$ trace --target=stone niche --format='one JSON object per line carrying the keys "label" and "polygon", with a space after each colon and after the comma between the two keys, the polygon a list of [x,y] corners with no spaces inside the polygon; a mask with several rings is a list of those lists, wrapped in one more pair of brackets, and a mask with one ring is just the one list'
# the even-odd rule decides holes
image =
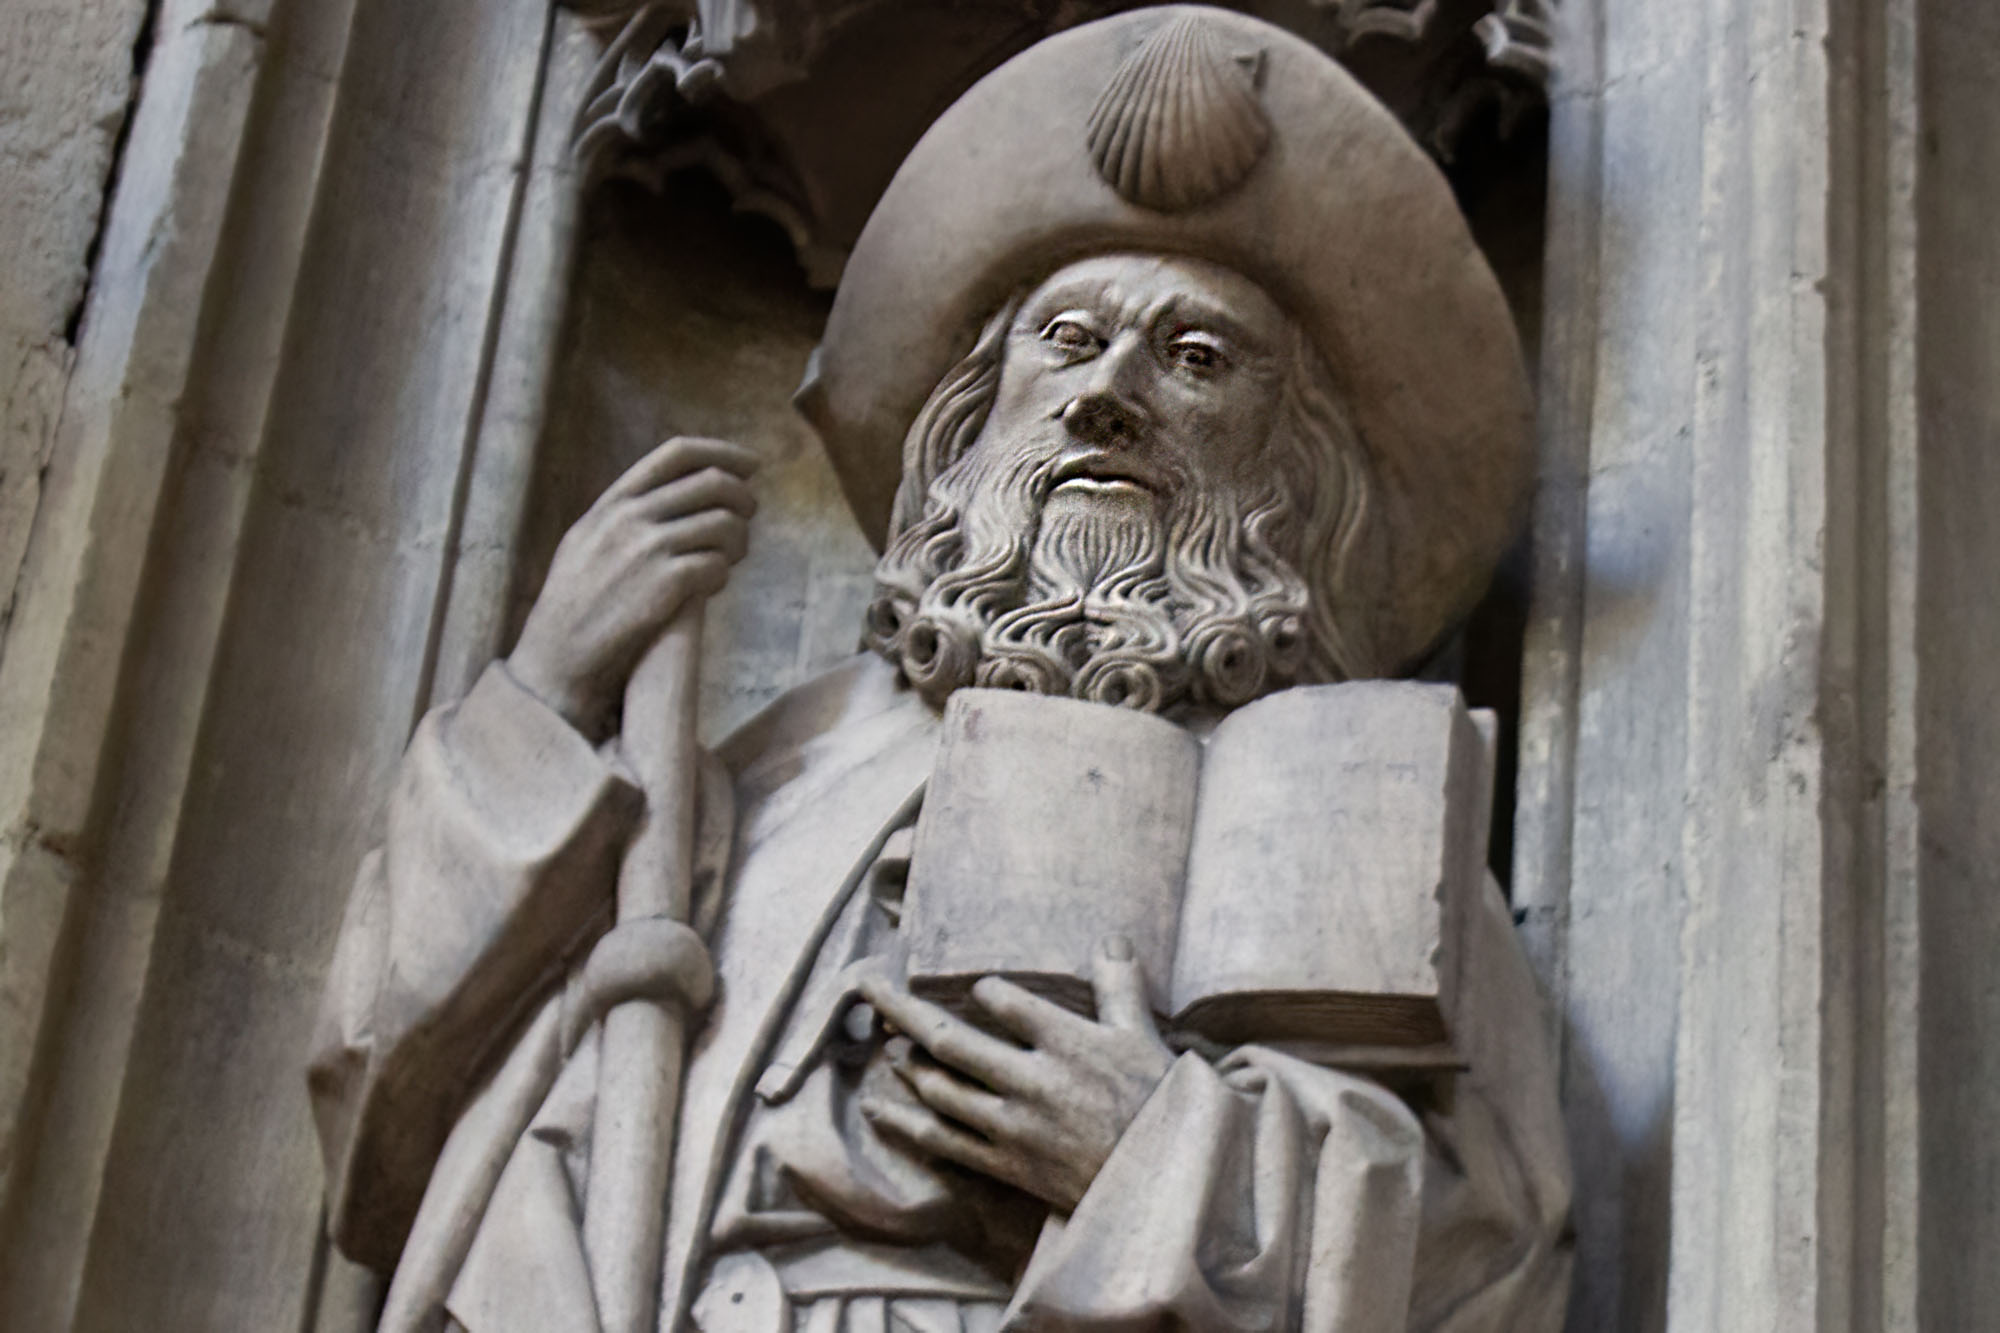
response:
{"label": "stone niche", "polygon": [[[914,11],[862,4],[823,27],[781,8],[759,9],[741,47],[719,49],[707,11],[693,30],[657,23],[659,6],[586,33],[606,50],[579,91],[560,89],[552,103],[581,102],[563,225],[549,228],[530,200],[517,247],[527,254],[548,244],[552,318],[543,354],[538,439],[514,486],[519,532],[508,553],[495,647],[516,639],[564,532],[625,469],[671,435],[715,436],[746,444],[762,458],[751,554],[707,612],[698,725],[710,741],[855,651],[873,586],[874,554],[860,535],[817,438],[789,404],[826,320],[832,283],[886,179],[936,114],[991,65],[1086,13],[1029,14],[1009,5]],[[1263,6],[1264,11],[1345,58],[1443,171],[1502,285],[1523,347],[1539,340],[1547,117],[1537,68],[1495,64],[1494,54],[1519,50],[1481,39],[1500,19],[1484,5],[1458,4],[1409,11],[1393,6]],[[1498,713],[1502,756],[1489,860],[1504,883],[1511,869],[1513,755],[1527,596],[1525,546],[1512,556],[1485,601],[1419,673],[1463,686],[1471,706]],[[476,464],[471,505],[481,504]],[[441,677],[432,698],[453,692]]]}
{"label": "stone niche", "polygon": [[710,175],[686,170],[653,187],[622,179],[601,185],[587,205],[563,351],[551,387],[546,443],[538,456],[510,602],[510,635],[525,614],[563,532],[619,473],[660,441],[681,433],[745,441],[764,459],[759,481],[760,513],[753,551],[707,614],[714,645],[704,663],[703,730],[717,738],[785,689],[854,652],[875,557],[848,514],[823,450],[789,403],[824,318],[828,294],[809,288],[785,233],[768,220],[733,212],[727,194]]}
{"label": "stone niche", "polygon": [[[805,20],[802,41],[762,40],[752,53],[723,56],[712,81],[697,71],[620,99],[589,140],[600,178],[583,188],[573,281],[508,603],[510,632],[525,613],[562,531],[628,463],[671,434],[711,434],[745,440],[766,458],[755,550],[709,612],[711,646],[704,663],[703,731],[719,736],[771,698],[855,649],[873,563],[810,430],[787,405],[818,334],[843,257],[892,171],[935,114],[989,67],[1082,13],[1042,12],[1009,3],[919,11],[862,3],[823,25]],[[1304,34],[1338,57],[1398,115],[1444,170],[1512,306],[1531,371],[1539,344],[1545,183],[1547,23],[1510,10],[1515,41],[1486,0],[1341,6],[1275,0],[1245,9]],[[1492,863],[1504,881],[1510,861],[1513,728],[1527,596],[1525,542],[1499,572],[1489,598],[1424,673],[1462,683],[1473,706],[1497,709],[1506,727]],[[675,48],[686,32],[672,27],[651,67],[691,65]],[[757,54],[777,47],[792,53],[774,67]]]}
{"label": "stone niche", "polygon": [[[854,646],[873,562],[816,440],[789,407],[848,249],[904,154],[961,90],[1048,33],[1134,5],[1093,0],[574,0],[30,0],[0,18],[0,259],[0,784],[0,1328],[75,1331],[373,1328],[383,1289],[326,1244],[322,1168],[300,1072],[346,900],[415,723],[511,643],[561,532],[626,463],[674,432],[738,437],[764,457],[754,550],[711,613],[699,712],[711,739]],[[1985,1],[1247,0],[1239,5],[1338,56],[1440,164],[1504,288],[1539,388],[1539,475],[1531,533],[1427,672],[1500,714],[1500,764],[1490,854],[1548,1002],[1576,1180],[1572,1329],[1891,1332],[1983,1328],[1998,1304],[1995,820],[1995,380],[2000,32]]]}

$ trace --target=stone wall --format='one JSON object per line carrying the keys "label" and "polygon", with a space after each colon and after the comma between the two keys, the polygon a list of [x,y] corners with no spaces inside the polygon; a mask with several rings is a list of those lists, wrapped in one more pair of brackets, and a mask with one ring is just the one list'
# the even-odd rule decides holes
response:
{"label": "stone wall", "polygon": [[[151,41],[144,0],[79,5],[67,0],[12,5],[0,17],[0,170],[8,184],[0,199],[0,234],[9,238],[0,276],[0,653],[16,616],[23,566],[42,502],[102,225],[106,199],[133,92],[135,48]],[[56,825],[54,842],[44,833],[46,813],[22,796],[18,776],[7,779],[0,823],[0,911],[6,918],[10,945],[0,956],[0,1014],[0,1166],[0,1181],[13,1177],[19,1106],[27,1085],[28,1061],[48,986],[47,961],[60,928],[62,900],[74,866]],[[34,729],[38,702],[30,696],[0,722],[9,737]]]}
{"label": "stone wall", "polygon": [[823,321],[828,297],[809,289],[788,241],[775,226],[732,214],[725,194],[704,174],[670,176],[659,193],[615,181],[590,206],[581,243],[582,263],[515,575],[510,622],[524,616],[562,532],[622,469],[662,440],[677,434],[718,436],[746,443],[765,461],[755,484],[760,503],[751,552],[706,614],[707,656],[700,714],[705,734],[716,739],[786,689],[856,651],[875,557],[850,517],[825,454],[790,402]]}

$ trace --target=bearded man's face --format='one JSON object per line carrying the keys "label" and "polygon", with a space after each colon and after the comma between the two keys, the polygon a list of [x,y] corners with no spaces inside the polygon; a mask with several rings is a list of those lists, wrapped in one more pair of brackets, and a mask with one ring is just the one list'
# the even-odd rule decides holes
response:
{"label": "bearded man's face", "polygon": [[967,457],[997,466],[1054,467],[1043,519],[1060,524],[1162,526],[1187,494],[1240,489],[1259,478],[1259,461],[1274,420],[1290,321],[1259,287],[1229,270],[1195,260],[1113,256],[1084,261],[1061,271],[1025,299],[1009,331],[999,388],[985,429]]}
{"label": "bearded man's face", "polygon": [[[934,701],[963,684],[1032,689],[1157,710],[1187,702],[1229,707],[1296,679],[1305,663],[1308,588],[1297,567],[1299,496],[1274,457],[1273,441],[1300,344],[1290,319],[1260,287],[1230,270],[1194,259],[1110,254],[1066,266],[1021,300],[1001,336],[997,383],[982,386],[983,422],[949,418],[949,380],[913,431],[913,444],[939,455],[918,515],[894,537],[879,567],[869,637]],[[977,428],[969,448],[951,437]]]}

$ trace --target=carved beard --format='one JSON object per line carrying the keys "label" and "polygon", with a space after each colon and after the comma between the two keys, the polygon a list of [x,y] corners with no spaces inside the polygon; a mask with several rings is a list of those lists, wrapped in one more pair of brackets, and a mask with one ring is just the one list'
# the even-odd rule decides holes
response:
{"label": "carved beard", "polygon": [[1159,712],[1184,703],[1230,708],[1296,680],[1305,661],[1307,584],[1278,546],[1293,524],[1284,493],[1275,483],[1253,495],[1188,485],[1176,487],[1165,505],[1049,505],[1056,461],[981,444],[940,473],[927,494],[923,514],[894,541],[876,568],[877,593],[868,615],[868,640],[934,705],[963,685],[1022,689]]}

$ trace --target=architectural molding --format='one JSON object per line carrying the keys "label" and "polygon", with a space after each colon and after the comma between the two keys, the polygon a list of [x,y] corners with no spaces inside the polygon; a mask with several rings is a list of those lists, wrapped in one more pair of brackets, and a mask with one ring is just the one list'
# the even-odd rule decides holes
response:
{"label": "architectural molding", "polygon": [[[1920,847],[1962,848],[1984,834],[1937,818],[1916,799],[1927,763],[1914,738],[1929,714],[1987,715],[1926,683],[1936,645],[1961,631],[1924,626],[1920,478],[1937,462],[1938,440],[1920,439],[1916,372],[1918,169],[1914,6],[1870,18],[1830,2],[1778,11],[1752,0],[1667,7],[1619,0],[1565,6],[1565,63],[1553,102],[1535,610],[1529,625],[1517,814],[1516,906],[1541,959],[1565,1049],[1565,1104],[1577,1161],[1578,1281],[1570,1328],[1812,1330],[1815,1333],[1918,1328],[1919,1217],[1969,1192],[1918,1167],[1915,1143],[1976,1157],[1982,1117],[1947,1126],[1920,1076],[1932,985],[1958,986],[1932,953],[1922,914],[1936,891]],[[1985,1308],[1947,1246],[1925,1249],[1920,1261],[1966,1284],[1932,1285],[1921,1327],[1969,1327]],[[1954,1007],[1946,1041],[1982,1021],[1976,1001]],[[1991,1080],[1950,1075],[1949,1087],[1991,1087]]]}

